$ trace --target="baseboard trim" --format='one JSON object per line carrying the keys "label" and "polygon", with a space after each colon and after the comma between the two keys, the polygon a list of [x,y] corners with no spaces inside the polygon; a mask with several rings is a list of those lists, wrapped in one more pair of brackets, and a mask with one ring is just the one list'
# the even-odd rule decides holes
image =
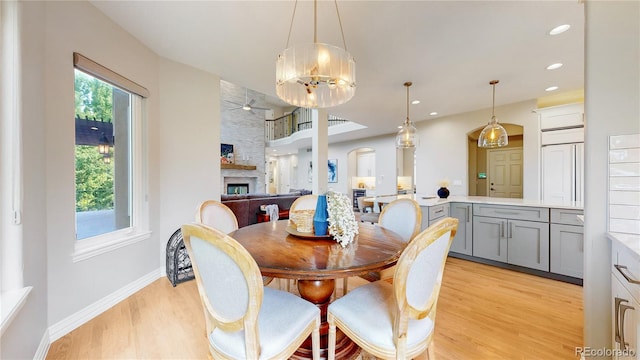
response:
{"label": "baseboard trim", "polygon": [[49,330],[45,330],[44,334],[33,358],[33,360],[45,360],[48,353],[48,351],[50,347],[50,339]]}
{"label": "baseboard trim", "polygon": [[77,312],[69,316],[55,324],[49,327],[49,341],[52,343],[80,326],[87,322],[148,285],[162,276],[162,269],[158,268],[138,279]]}

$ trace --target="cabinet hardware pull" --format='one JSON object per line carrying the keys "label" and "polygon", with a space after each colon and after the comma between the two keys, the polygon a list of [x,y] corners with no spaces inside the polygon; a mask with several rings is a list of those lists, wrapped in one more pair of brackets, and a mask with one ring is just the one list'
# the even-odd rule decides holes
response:
{"label": "cabinet hardware pull", "polygon": [[615,341],[620,344],[621,344],[620,330],[619,323],[619,310],[621,302],[626,302],[628,301],[617,297],[614,297],[615,303],[614,309],[615,315],[614,324],[615,322]]}
{"label": "cabinet hardware pull", "polygon": [[509,222],[508,234],[508,238],[512,238],[513,232],[513,223],[511,222]]}
{"label": "cabinet hardware pull", "polygon": [[518,212],[508,211],[494,210],[494,212],[498,214],[511,215],[519,215],[520,213]]}
{"label": "cabinet hardware pull", "polygon": [[503,222],[501,222],[501,226],[500,227],[501,231],[500,236],[502,239],[504,236],[504,227],[505,223]]}
{"label": "cabinet hardware pull", "polygon": [[436,213],[441,213],[445,210],[441,209],[436,211],[434,212]]}
{"label": "cabinet hardware pull", "polygon": [[628,270],[627,266],[615,264],[614,266],[622,275],[627,281],[628,282],[632,284],[640,284],[640,281],[635,279],[630,275],[626,273]]}
{"label": "cabinet hardware pull", "polygon": [[625,317],[625,312],[628,310],[635,310],[634,307],[628,305],[620,304],[620,312],[621,316],[620,325],[621,346],[626,350],[629,346],[629,343],[625,341],[624,329]]}
{"label": "cabinet hardware pull", "polygon": [[466,206],[466,221],[467,223],[471,221],[469,214],[470,206]]}

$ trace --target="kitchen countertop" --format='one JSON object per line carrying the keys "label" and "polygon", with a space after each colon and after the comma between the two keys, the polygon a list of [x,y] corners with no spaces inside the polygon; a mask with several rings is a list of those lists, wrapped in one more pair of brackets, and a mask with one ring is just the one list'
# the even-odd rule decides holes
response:
{"label": "kitchen countertop", "polygon": [[616,241],[624,246],[639,256],[640,256],[640,234],[632,234],[622,233],[608,232],[607,235],[608,238],[613,241]]}
{"label": "kitchen countertop", "polygon": [[461,202],[485,204],[518,206],[539,207],[559,208],[563,209],[582,210],[583,206],[582,202],[544,202],[541,200],[534,200],[507,198],[502,198],[475,196],[450,196],[445,199],[441,199],[436,196],[420,194],[408,194],[404,195],[393,195],[379,196],[368,198],[365,200],[381,203],[388,203],[394,200],[404,198],[408,198],[416,200],[420,206],[431,206],[454,202]]}

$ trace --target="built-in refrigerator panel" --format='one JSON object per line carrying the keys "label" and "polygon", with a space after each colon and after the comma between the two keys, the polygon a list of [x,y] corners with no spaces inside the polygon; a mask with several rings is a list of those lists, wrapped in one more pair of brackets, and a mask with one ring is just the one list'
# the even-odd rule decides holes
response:
{"label": "built-in refrigerator panel", "polygon": [[542,147],[542,197],[545,202],[556,203],[564,203],[572,201],[581,201],[583,197],[583,172],[584,166],[583,143],[565,144],[547,145]]}

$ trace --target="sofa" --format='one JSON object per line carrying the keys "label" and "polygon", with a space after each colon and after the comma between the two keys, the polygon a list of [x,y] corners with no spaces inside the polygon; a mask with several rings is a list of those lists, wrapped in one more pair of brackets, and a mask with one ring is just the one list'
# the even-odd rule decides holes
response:
{"label": "sofa", "polygon": [[302,195],[310,193],[306,191],[296,191],[291,193],[281,194],[245,194],[221,195],[221,202],[230,208],[236,216],[239,228],[249,225],[254,224],[259,222],[259,218],[264,219],[265,213],[260,209],[262,205],[266,205],[277,204],[280,212],[280,218],[288,218],[288,211],[295,200]]}

